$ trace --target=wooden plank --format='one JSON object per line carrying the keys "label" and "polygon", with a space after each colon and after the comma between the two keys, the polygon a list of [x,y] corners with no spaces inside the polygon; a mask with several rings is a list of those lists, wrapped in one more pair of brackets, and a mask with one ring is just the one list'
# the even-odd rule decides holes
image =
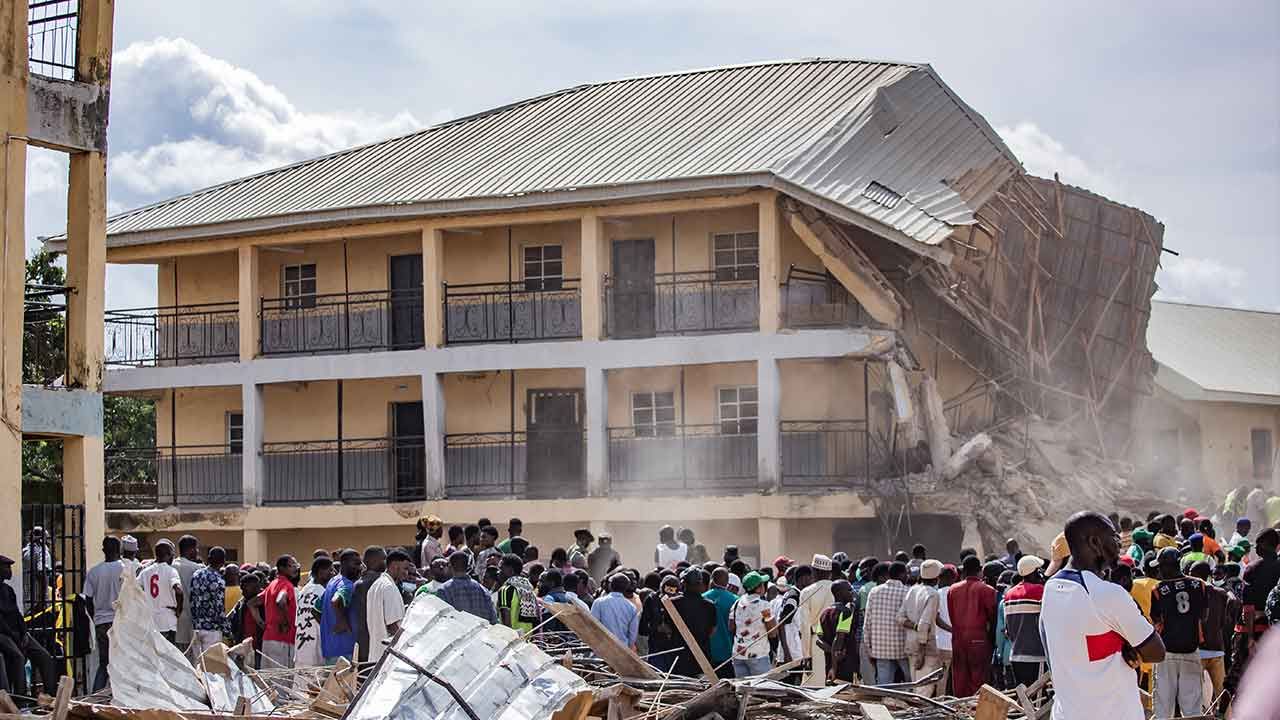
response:
{"label": "wooden plank", "polygon": [[0,712],[2,712],[16,715],[19,714],[19,710],[15,703],[12,700],[8,692],[4,690],[0,690]]}
{"label": "wooden plank", "polygon": [[56,696],[51,715],[54,720],[66,720],[68,713],[72,691],[74,684],[74,678],[70,676],[63,676],[59,681]]}
{"label": "wooden plank", "polygon": [[678,631],[689,648],[705,677],[708,681],[715,682],[717,675],[714,667],[702,651],[700,644],[697,639],[689,629],[674,604],[666,595],[662,595],[660,599],[663,606],[669,614]]}
{"label": "wooden plank", "polygon": [[623,678],[658,679],[662,676],[651,666],[629,648],[624,646],[602,625],[593,617],[573,603],[547,602],[543,603],[552,610],[560,621],[573,632]]}
{"label": "wooden plank", "polygon": [[892,712],[884,705],[879,703],[863,702],[859,702],[858,706],[865,718],[869,720],[895,720]]}
{"label": "wooden plank", "polygon": [[1006,720],[1011,708],[1020,709],[1018,703],[991,686],[984,684],[980,689],[978,695],[978,701],[975,709],[974,720]]}

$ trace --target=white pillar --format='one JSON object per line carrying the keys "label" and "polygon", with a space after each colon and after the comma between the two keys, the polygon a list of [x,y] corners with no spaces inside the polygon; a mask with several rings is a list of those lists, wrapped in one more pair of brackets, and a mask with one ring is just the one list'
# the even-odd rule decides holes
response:
{"label": "white pillar", "polygon": [[608,438],[607,434],[608,406],[607,371],[602,368],[584,368],[585,377],[586,429],[586,479],[588,496],[595,497],[609,496],[610,491],[610,481],[608,469]]}
{"label": "white pillar", "polygon": [[258,505],[262,499],[265,476],[263,445],[265,420],[264,413],[263,386],[249,382],[241,386],[242,397],[241,410],[243,422],[242,469],[242,486],[243,506],[250,507]]}
{"label": "white pillar", "polygon": [[762,493],[776,493],[780,486],[781,475],[780,468],[780,428],[781,384],[779,366],[777,360],[770,358],[761,358],[757,363],[758,420],[757,425],[758,469],[759,488]]}
{"label": "white pillar", "polygon": [[424,421],[424,459],[425,491],[427,499],[440,499],[446,496],[446,476],[444,454],[445,415],[446,407],[443,389],[443,376],[434,372],[423,374],[421,378]]}

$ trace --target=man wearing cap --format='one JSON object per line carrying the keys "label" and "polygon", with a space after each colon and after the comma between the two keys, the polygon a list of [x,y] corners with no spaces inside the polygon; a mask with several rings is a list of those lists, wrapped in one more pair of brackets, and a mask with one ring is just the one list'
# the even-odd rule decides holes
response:
{"label": "man wearing cap", "polygon": [[[939,597],[936,589],[937,581],[942,569],[942,563],[935,559],[926,559],[919,566],[919,581],[908,589],[898,616],[899,622],[906,631],[906,650],[912,677],[921,679],[942,666],[937,646],[935,629],[937,618]],[[933,697],[935,686],[931,684],[919,687],[916,691],[926,697]]]}
{"label": "man wearing cap", "polygon": [[14,561],[0,554],[0,688],[8,692],[25,695],[29,693],[26,686],[25,664],[29,660],[43,682],[45,694],[56,694],[58,677],[58,667],[46,649],[26,631],[23,613],[19,607],[17,595],[9,583],[12,578]]}
{"label": "man wearing cap", "polygon": [[733,639],[732,662],[736,679],[765,674],[772,668],[769,637],[774,632],[775,626],[771,605],[765,598],[768,582],[765,576],[757,572],[750,572],[743,577],[742,581],[745,594],[736,601],[730,612],[730,632]]}
{"label": "man wearing cap", "polygon": [[133,535],[126,535],[121,538],[121,564],[131,569],[132,573],[135,577],[141,572],[141,564],[138,558],[139,546],[138,540]]}
{"label": "man wearing cap", "polygon": [[440,543],[444,530],[442,521],[438,516],[430,515],[418,520],[418,544],[415,555],[415,560],[419,568],[425,571],[429,570],[434,559],[443,555],[443,549]]}
{"label": "man wearing cap", "polygon": [[1151,610],[1154,622],[1166,649],[1165,659],[1155,666],[1153,703],[1157,718],[1174,717],[1175,704],[1183,709],[1183,714],[1197,714],[1202,706],[1202,667],[1198,653],[1208,604],[1203,583],[1182,573],[1177,549],[1165,548],[1157,555],[1161,580],[1153,594]]}
{"label": "man wearing cap", "polygon": [[813,582],[801,592],[799,616],[802,647],[806,656],[811,660],[811,669],[804,681],[804,686],[817,687],[825,686],[827,675],[825,655],[817,641],[817,637],[813,631],[823,611],[834,603],[834,597],[831,590],[831,573],[833,565],[830,558],[822,554],[815,554],[812,559]]}
{"label": "man wearing cap", "polygon": [[1198,532],[1192,534],[1188,539],[1188,547],[1186,552],[1181,555],[1180,564],[1181,571],[1185,574],[1192,564],[1199,562],[1207,562],[1211,569],[1216,566],[1216,558],[1205,551],[1205,536]]}
{"label": "man wearing cap", "polygon": [[1010,663],[1015,678],[1018,683],[1031,686],[1044,671],[1045,653],[1039,630],[1039,622],[1044,592],[1043,559],[1033,555],[1024,555],[1017,563],[1018,583],[1006,591],[1003,598],[1004,616],[1004,630],[1012,645]]}
{"label": "man wearing cap", "polygon": [[597,584],[601,581],[615,568],[621,565],[620,555],[613,546],[611,533],[602,532],[597,539],[597,547],[590,552],[587,557],[588,574]]}
{"label": "man wearing cap", "polygon": [[155,561],[142,570],[138,577],[138,581],[151,611],[156,628],[165,638],[176,645],[176,634],[178,618],[182,613],[184,597],[180,575],[173,565],[175,550],[173,543],[165,538],[155,544]]}

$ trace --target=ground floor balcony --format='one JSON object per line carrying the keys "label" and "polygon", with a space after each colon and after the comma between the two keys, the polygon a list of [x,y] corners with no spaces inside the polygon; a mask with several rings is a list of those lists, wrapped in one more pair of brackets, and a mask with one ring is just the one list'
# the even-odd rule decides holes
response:
{"label": "ground floor balcony", "polygon": [[758,487],[758,454],[757,437],[753,429],[742,428],[742,433],[735,423],[728,433],[722,424],[689,425],[673,424],[634,427],[612,427],[608,429],[610,485],[613,493],[619,495],[750,492]]}
{"label": "ground floor balcony", "polygon": [[262,504],[295,505],[334,502],[356,503],[417,501],[426,498],[423,436],[401,437],[334,439],[264,443],[262,453],[263,473]]}
{"label": "ground floor balcony", "polygon": [[259,312],[261,327],[260,353],[265,356],[327,354],[421,348],[424,344],[423,295],[421,289],[383,290],[267,298],[261,298]]}
{"label": "ground floor balcony", "polygon": [[556,278],[509,282],[444,284],[444,335],[446,345],[576,339],[582,338],[581,291],[577,278]]}
{"label": "ground floor balcony", "polygon": [[111,310],[105,311],[105,360],[108,365],[134,367],[183,365],[232,361],[239,358],[239,324],[238,307],[235,301],[203,304]]}
{"label": "ground floor balcony", "polygon": [[867,486],[869,479],[875,476],[874,470],[888,459],[887,448],[877,447],[877,443],[869,440],[865,420],[789,420],[781,422],[781,485],[784,490],[809,490],[854,489]]}
{"label": "ground floor balcony", "polygon": [[110,509],[137,509],[174,506],[237,505],[242,503],[242,458],[239,447],[228,445],[185,445],[162,447],[107,448],[104,456],[106,505]]}

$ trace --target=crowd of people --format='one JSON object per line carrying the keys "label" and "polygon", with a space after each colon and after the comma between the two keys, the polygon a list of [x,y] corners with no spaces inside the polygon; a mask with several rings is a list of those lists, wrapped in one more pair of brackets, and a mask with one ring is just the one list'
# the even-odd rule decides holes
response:
{"label": "crowd of people", "polygon": [[[963,549],[952,564],[918,545],[887,558],[816,554],[805,564],[784,556],[752,568],[733,545],[713,560],[689,529],[661,528],[647,573],[624,563],[610,536],[577,529],[572,547],[554,549],[546,559],[523,535],[522,521],[512,518],[503,534],[489,520],[448,527],[434,515],[419,520],[413,546],[317,549],[305,569],[291,554],[278,557],[274,565],[229,563],[223,547],[202,548],[194,535],[154,543],[154,559],[141,563],[133,537],[103,539],[104,562],[88,570],[82,594],[93,616],[99,659],[93,689],[109,683],[110,629],[122,577],[136,577],[152,610],[156,629],[194,658],[216,643],[251,641],[257,668],[321,667],[345,658],[358,664],[378,661],[416,595],[428,594],[490,623],[506,625],[534,640],[571,632],[556,616],[557,603],[574,604],[661,672],[699,677],[707,661],[722,678],[770,674],[810,686],[846,681],[880,685],[915,681],[918,694],[974,695],[984,683],[1000,688],[1031,684],[1051,667],[1057,702],[1077,711],[1101,697],[1115,697],[1126,717],[1145,717],[1138,689],[1148,689],[1157,717],[1223,710],[1235,693],[1265,630],[1280,619],[1276,528],[1256,533],[1247,517],[1238,520],[1229,539],[1221,539],[1212,521],[1189,509],[1178,516],[1154,513],[1145,521],[1086,512],[1073,516],[1045,558],[1025,553],[1010,539],[1002,556]],[[40,663],[6,614],[0,633],[0,657],[10,668],[27,658]],[[1208,697],[1200,690],[1206,674],[1213,689]],[[0,574],[13,564],[0,556]]]}

